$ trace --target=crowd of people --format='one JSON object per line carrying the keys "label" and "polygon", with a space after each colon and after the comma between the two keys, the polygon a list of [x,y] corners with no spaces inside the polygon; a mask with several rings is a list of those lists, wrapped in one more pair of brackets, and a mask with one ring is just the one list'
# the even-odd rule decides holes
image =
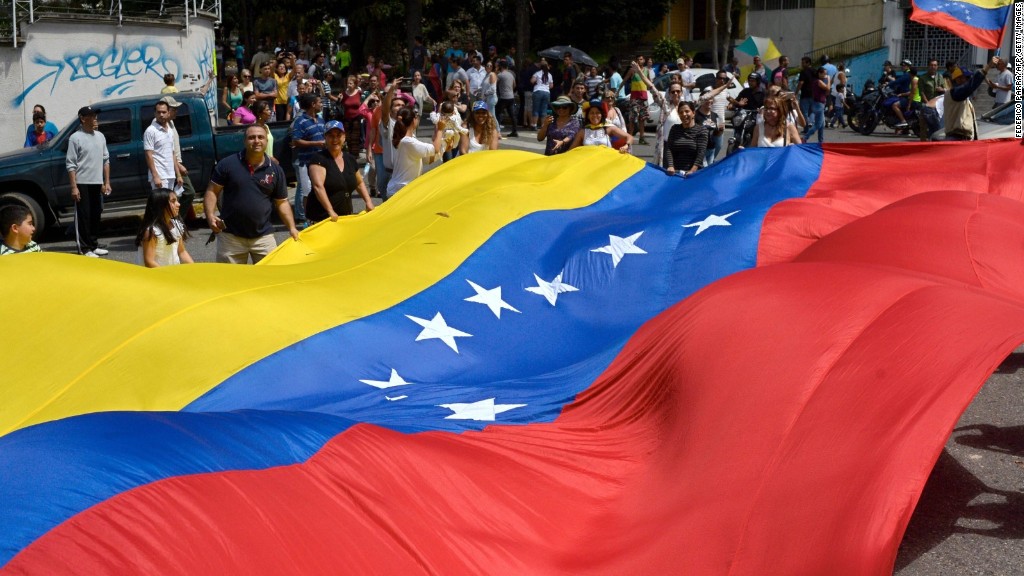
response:
{"label": "crowd of people", "polygon": [[[270,216],[276,211],[293,238],[308,224],[353,213],[352,197],[358,193],[368,210],[399,192],[422,173],[424,163],[447,162],[463,154],[498,149],[502,138],[518,136],[519,130],[534,131],[546,155],[560,154],[580,146],[605,146],[626,154],[648,143],[645,131],[652,109],[657,109],[653,159],[670,174],[687,176],[715,162],[724,148],[726,110],[754,116],[753,131],[735,147],[777,147],[824,139],[826,126],[846,127],[848,71],[823,56],[817,65],[804,56],[799,71],[790,71],[785,55],[771,71],[756,57],[753,70],[743,79],[735,58],[715,74],[714,84],[697,91],[692,58],[682,56],[671,70],[639,54],[622,69],[613,61],[605,67],[579,65],[568,51],[559,62],[526,58],[518,63],[514,48],[501,55],[494,45],[484,54],[455,40],[443,53],[431,53],[417,37],[405,75],[371,55],[358,67],[345,43],[333,55],[312,45],[259,48],[245,68],[244,48],[235,47],[236,73],[224,77],[220,101],[225,122],[244,126],[245,150],[219,161],[203,198],[206,221],[217,239],[217,262],[256,263],[275,247]],[[189,233],[183,221],[196,195],[182,160],[175,123],[174,76],[169,74],[143,141],[151,193],[136,241],[142,265],[155,266],[192,262],[184,243]],[[996,95],[997,105],[1009,99],[1013,82],[1004,60],[996,58],[974,73],[950,63],[941,77],[934,59],[920,76],[909,61],[901,61],[902,75],[887,62],[878,84],[887,86],[894,96],[887,103],[900,120],[897,128],[907,128],[905,114],[945,97],[947,139],[976,138],[975,113],[969,97],[985,82]],[[96,119],[99,110],[87,106],[78,111],[82,128],[70,138],[66,165],[76,206],[74,226],[79,253],[93,258],[108,254],[96,237],[103,196],[110,194],[109,159]],[[2,215],[4,237],[0,254],[35,251],[32,216],[6,207]],[[290,122],[288,138],[296,180],[294,199],[289,205],[285,173],[274,154],[273,122]],[[38,105],[26,134],[26,147],[46,142],[58,131]],[[432,136],[426,142],[416,136],[423,119],[433,124]],[[660,75],[669,75],[662,91],[653,82]],[[995,79],[987,78],[990,67],[1000,70]],[[745,80],[736,97],[729,93]]]}

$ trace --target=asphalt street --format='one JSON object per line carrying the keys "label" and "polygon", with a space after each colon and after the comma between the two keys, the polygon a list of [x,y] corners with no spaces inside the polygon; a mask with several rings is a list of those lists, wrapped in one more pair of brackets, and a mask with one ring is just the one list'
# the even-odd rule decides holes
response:
{"label": "asphalt street", "polygon": [[[901,576],[970,575],[1024,575],[1024,402],[1024,347],[1009,356],[989,379],[958,422],[939,457],[901,544],[894,573]],[[105,214],[102,241],[110,249],[109,259],[132,263],[139,263],[134,238],[141,215],[138,209]],[[883,128],[868,138],[845,130],[826,130],[826,142],[885,142],[912,141]],[[196,262],[214,261],[213,244],[205,244],[210,231],[202,229],[193,232],[186,245]],[[40,242],[45,251],[74,253],[74,245],[59,228],[47,233]],[[540,152],[543,148],[534,133],[520,130],[520,138],[502,140],[499,147]],[[636,146],[635,153],[646,160],[652,160],[653,146]],[[278,226],[276,236],[280,242],[288,237],[282,226]],[[429,128],[421,126],[420,136],[426,140]],[[362,202],[356,199],[356,211],[363,210]]]}

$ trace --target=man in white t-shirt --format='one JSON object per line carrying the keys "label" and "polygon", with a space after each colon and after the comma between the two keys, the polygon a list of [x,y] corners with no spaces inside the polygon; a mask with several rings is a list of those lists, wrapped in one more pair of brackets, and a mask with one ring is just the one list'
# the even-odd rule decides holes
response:
{"label": "man in white t-shirt", "polygon": [[696,88],[696,80],[694,72],[691,69],[693,61],[689,56],[685,56],[682,60],[682,64],[679,69],[680,69],[683,90],[682,95],[682,101],[692,101],[696,100],[691,92]]}
{"label": "man in white t-shirt", "polygon": [[1013,76],[1008,67],[1006,59],[1000,59],[997,67],[998,73],[995,80],[986,79],[987,83],[995,91],[995,99],[994,108],[1006,103],[1010,101],[1012,95],[1013,85]]}
{"label": "man in white t-shirt", "polygon": [[386,201],[389,196],[388,192],[391,188],[389,182],[394,173],[394,161],[395,149],[392,140],[396,119],[400,110],[406,105],[402,97],[395,97],[400,85],[404,78],[399,77],[394,79],[389,86],[382,104],[382,115],[377,133],[378,142],[382,150],[382,166],[375,167],[378,171],[383,170],[385,174],[383,178],[378,177],[378,192],[381,196],[382,201]]}
{"label": "man in white t-shirt", "polygon": [[170,124],[170,112],[168,103],[161,100],[154,107],[154,119],[151,124],[146,130],[143,137],[143,145],[148,171],[149,181],[153,189],[160,188],[174,189],[177,177],[178,169],[174,154],[174,138]]}
{"label": "man in white t-shirt", "polygon": [[481,59],[478,55],[474,54],[470,57],[471,65],[466,71],[468,79],[470,96],[475,100],[482,99],[483,84],[487,80],[488,72],[482,65]]}

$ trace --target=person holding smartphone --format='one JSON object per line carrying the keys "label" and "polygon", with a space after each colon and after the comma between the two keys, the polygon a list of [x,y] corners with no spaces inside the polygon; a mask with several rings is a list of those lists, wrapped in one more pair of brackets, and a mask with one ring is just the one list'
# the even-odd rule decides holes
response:
{"label": "person holding smartphone", "polygon": [[549,156],[562,153],[570,149],[571,145],[582,126],[575,115],[578,106],[568,96],[562,95],[550,104],[554,114],[549,113],[544,119],[537,134],[537,140],[543,142],[546,138],[545,155]]}

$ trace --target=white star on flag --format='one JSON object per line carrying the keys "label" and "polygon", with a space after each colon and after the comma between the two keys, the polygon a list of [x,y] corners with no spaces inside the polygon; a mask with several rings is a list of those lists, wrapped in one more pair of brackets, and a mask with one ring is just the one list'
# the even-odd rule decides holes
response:
{"label": "white star on flag", "polygon": [[446,323],[439,311],[432,320],[428,320],[408,315],[405,316],[415,322],[424,328],[417,337],[416,341],[428,339],[439,339],[457,353],[459,352],[455,340],[456,337],[471,337],[472,335],[450,327]]}
{"label": "white star on flag", "polygon": [[486,421],[494,421],[497,414],[517,408],[526,406],[526,404],[494,404],[495,397],[485,400],[469,403],[462,403],[442,404],[437,406],[450,409],[453,413],[444,419],[456,419]]}
{"label": "white star on flag", "polygon": [[380,381],[364,379],[358,380],[361,382],[380,389],[385,389],[398,386],[408,385],[410,383],[406,381],[399,375],[395,369],[392,369],[389,380],[387,381]]}
{"label": "white star on flag", "polygon": [[545,297],[552,306],[556,306],[557,295],[560,293],[578,291],[577,288],[562,282],[562,273],[559,273],[550,283],[543,280],[534,273],[534,276],[538,285],[535,287],[529,287],[525,290]]}
{"label": "white star on flag", "polygon": [[609,235],[609,245],[590,250],[593,252],[601,252],[611,255],[614,269],[626,254],[648,254],[645,250],[635,246],[635,242],[644,233],[642,231],[624,238],[613,235]]}
{"label": "white star on flag", "polygon": [[740,211],[738,210],[722,216],[712,214],[701,221],[683,225],[683,228],[698,227],[694,236],[698,235],[712,226],[731,226],[731,223],[727,219]]}
{"label": "white star on flag", "polygon": [[521,313],[520,311],[510,305],[501,298],[501,286],[488,290],[467,279],[467,281],[475,291],[476,295],[464,299],[465,301],[484,304],[500,319],[501,310],[506,309],[514,312]]}

